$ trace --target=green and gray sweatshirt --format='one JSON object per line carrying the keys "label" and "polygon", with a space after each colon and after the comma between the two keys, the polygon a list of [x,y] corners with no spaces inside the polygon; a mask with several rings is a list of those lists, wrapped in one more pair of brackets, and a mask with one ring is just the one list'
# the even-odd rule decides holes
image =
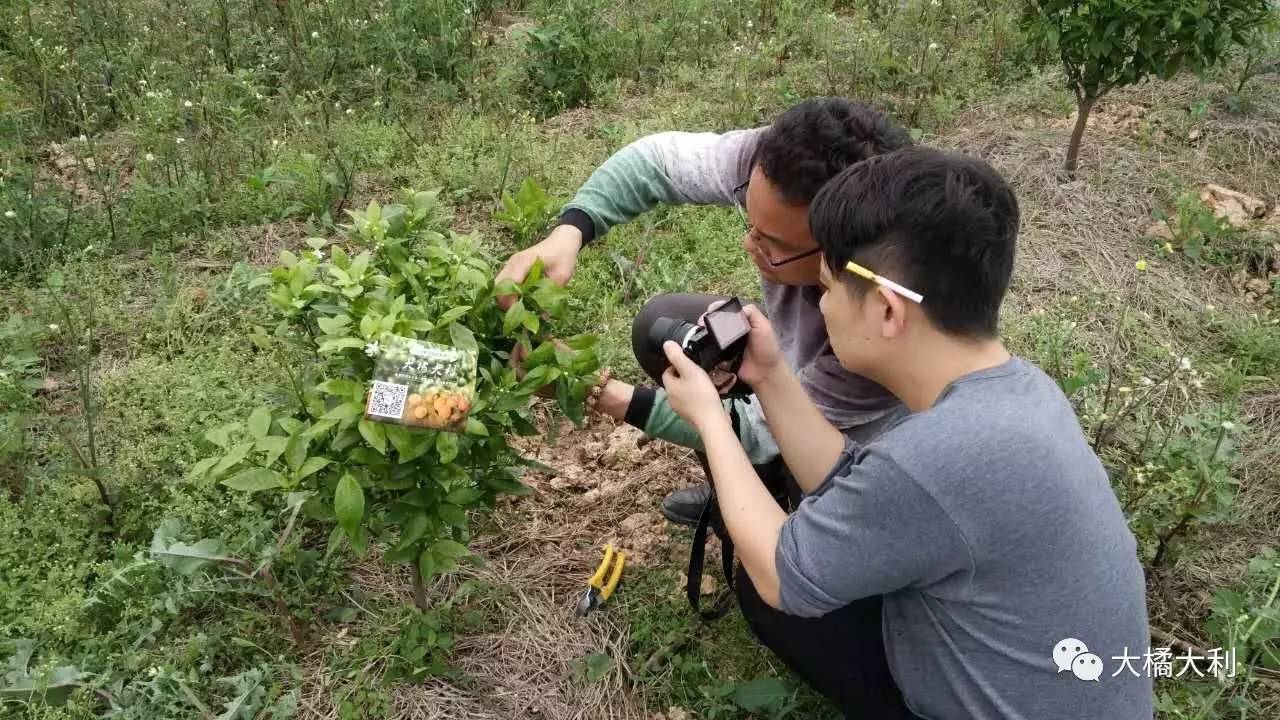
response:
{"label": "green and gray sweatshirt", "polygon": [[[748,180],[758,143],[766,127],[722,133],[664,132],[646,136],[622,148],[597,168],[562,211],[561,222],[582,229],[585,244],[662,203],[728,205],[734,203],[734,191]],[[815,286],[781,286],[761,278],[765,305],[783,351],[809,395],[832,424],[850,433],[902,408],[896,397],[874,382],[845,370],[834,356],[818,306],[821,291]],[[627,413],[627,420],[652,436],[701,450],[698,434],[678,417],[667,402],[664,390],[639,389],[631,407],[640,411]],[[760,464],[777,457],[778,449],[767,427],[758,401],[726,400],[737,405],[740,422],[739,436],[753,463]]]}

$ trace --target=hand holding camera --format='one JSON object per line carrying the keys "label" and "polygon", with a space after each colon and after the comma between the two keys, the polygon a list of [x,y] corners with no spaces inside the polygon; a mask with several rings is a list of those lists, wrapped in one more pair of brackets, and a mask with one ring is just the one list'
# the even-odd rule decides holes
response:
{"label": "hand holding camera", "polygon": [[673,409],[697,428],[710,417],[723,416],[722,396],[727,386],[733,386],[732,394],[749,394],[751,384],[762,381],[779,367],[784,367],[781,352],[769,321],[755,305],[743,307],[739,299],[733,299],[712,305],[697,325],[672,318],[659,318],[651,328],[650,342],[661,347],[670,365],[662,379]]}

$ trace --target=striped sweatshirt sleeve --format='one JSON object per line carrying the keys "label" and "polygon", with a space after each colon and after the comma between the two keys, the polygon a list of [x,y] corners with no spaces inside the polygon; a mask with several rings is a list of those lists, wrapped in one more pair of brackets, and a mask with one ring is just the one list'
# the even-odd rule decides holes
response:
{"label": "striped sweatshirt sleeve", "polygon": [[722,133],[663,132],[642,137],[618,151],[596,169],[563,210],[565,214],[576,209],[588,216],[594,229],[593,238],[604,236],[613,226],[627,222],[660,204],[729,204],[733,202],[733,190],[747,180],[758,139],[764,128]]}

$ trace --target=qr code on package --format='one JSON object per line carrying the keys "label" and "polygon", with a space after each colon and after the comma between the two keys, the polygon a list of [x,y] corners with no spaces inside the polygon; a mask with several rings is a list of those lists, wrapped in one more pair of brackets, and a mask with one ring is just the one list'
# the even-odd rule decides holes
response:
{"label": "qr code on package", "polygon": [[398,419],[402,417],[407,396],[408,386],[399,384],[375,380],[372,384],[366,415]]}

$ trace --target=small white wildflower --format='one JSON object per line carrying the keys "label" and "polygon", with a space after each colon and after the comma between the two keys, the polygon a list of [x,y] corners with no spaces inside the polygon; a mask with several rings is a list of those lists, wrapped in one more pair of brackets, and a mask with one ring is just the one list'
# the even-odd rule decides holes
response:
{"label": "small white wildflower", "polygon": [[324,252],[318,249],[312,251],[313,256],[317,261],[324,260]]}
{"label": "small white wildflower", "polygon": [[1118,388],[1118,392],[1123,395],[1124,394],[1128,394],[1132,392],[1132,388],[1128,386],[1123,386]]}
{"label": "small white wildflower", "polygon": [[1223,421],[1221,424],[1222,429],[1230,431],[1235,429],[1235,425],[1230,421]]}
{"label": "small white wildflower", "polygon": [[931,42],[928,47],[929,50],[934,50],[938,49],[939,45],[935,42]]}
{"label": "small white wildflower", "polygon": [[264,99],[264,97],[261,93],[255,92],[255,98],[256,100],[260,100]]}
{"label": "small white wildflower", "polygon": [[190,100],[186,100],[185,102],[184,100],[183,106],[187,108],[192,108],[193,104]]}
{"label": "small white wildflower", "polygon": [[1211,312],[1215,311],[1217,307],[1213,304],[1206,304],[1205,306],[1205,310]]}
{"label": "small white wildflower", "polygon": [[17,213],[13,210],[8,210],[4,212],[4,217],[12,219],[16,217]]}
{"label": "small white wildflower", "polygon": [[746,27],[749,29],[753,27],[753,22],[749,19],[746,23]]}
{"label": "small white wildflower", "polygon": [[1153,378],[1148,377],[1144,376],[1140,378],[1141,384],[1145,386],[1150,386],[1154,384]]}
{"label": "small white wildflower", "polygon": [[271,144],[273,148],[278,147],[280,143],[281,142],[277,139],[272,139]]}
{"label": "small white wildflower", "polygon": [[1179,370],[1191,370],[1191,361],[1189,357],[1183,355],[1179,362]]}
{"label": "small white wildflower", "polygon": [[379,108],[382,106],[382,102],[380,99],[374,101],[373,106],[375,108]]}
{"label": "small white wildflower", "polygon": [[365,348],[365,354],[371,357],[376,357],[381,349],[377,341],[369,343]]}
{"label": "small white wildflower", "polygon": [[181,137],[176,137],[175,139],[175,143],[179,145],[185,143],[185,138]]}
{"label": "small white wildflower", "polygon": [[89,252],[93,250],[95,246],[92,243],[84,248],[84,252]]}
{"label": "small white wildflower", "polygon": [[146,161],[151,162],[155,161],[155,157],[154,154],[150,153],[146,153],[145,158]]}
{"label": "small white wildflower", "polygon": [[47,326],[49,330],[53,332],[57,332],[59,329],[59,325],[51,323]]}
{"label": "small white wildflower", "polygon": [[354,112],[353,108],[347,108],[344,112],[348,115],[352,115]]}
{"label": "small white wildflower", "polygon": [[318,31],[312,31],[311,36],[312,39],[319,39],[320,35]]}
{"label": "small white wildflower", "polygon": [[138,84],[145,87],[148,84],[146,79],[142,79],[138,81]]}

